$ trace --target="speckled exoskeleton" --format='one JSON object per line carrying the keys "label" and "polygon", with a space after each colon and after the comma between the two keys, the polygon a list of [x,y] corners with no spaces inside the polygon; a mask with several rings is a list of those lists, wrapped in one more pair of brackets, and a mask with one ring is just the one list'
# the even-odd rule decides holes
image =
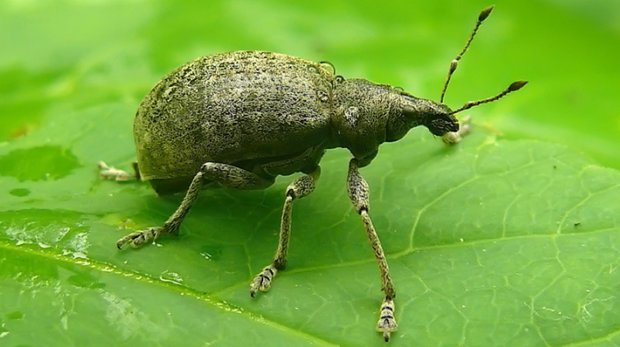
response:
{"label": "speckled exoskeleton", "polygon": [[[187,191],[178,208],[163,225],[131,233],[116,242],[119,248],[126,244],[136,247],[154,240],[164,234],[175,234],[203,185],[210,183],[241,189],[263,189],[273,184],[276,176],[304,173],[286,188],[277,249],[273,260],[251,281],[250,294],[268,290],[277,272],[285,267],[291,223],[292,202],[311,193],[320,174],[319,163],[327,148],[346,147],[352,154],[348,169],[347,188],[350,199],[361,218],[379,267],[383,296],[377,328],[387,341],[397,326],[394,316],[395,292],[384,253],[369,214],[369,188],[359,171],[376,157],[380,143],[398,141],[412,128],[422,125],[449,144],[457,143],[469,127],[460,125],[454,114],[477,105],[493,101],[522,87],[526,82],[519,80],[494,97],[468,103],[453,111],[442,102],[450,77],[473,38],[479,25],[489,15],[491,7],[482,11],[465,47],[453,61],[439,103],[414,96],[394,87],[372,83],[363,79],[347,79],[336,75],[331,64],[314,62],[286,55],[257,51],[242,51],[213,55],[197,59],[179,68],[160,81],[142,101],[135,118],[134,129],[139,177],[148,181],[159,194]],[[130,175],[101,163],[102,175],[108,178],[127,179]]]}

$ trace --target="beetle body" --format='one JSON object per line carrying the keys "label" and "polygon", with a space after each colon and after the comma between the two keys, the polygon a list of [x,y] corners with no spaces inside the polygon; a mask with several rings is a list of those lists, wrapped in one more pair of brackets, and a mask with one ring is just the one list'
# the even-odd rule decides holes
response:
{"label": "beetle body", "polygon": [[[287,175],[297,172],[308,172],[317,166],[326,149],[345,146],[365,165],[373,158],[380,143],[400,139],[411,127],[423,123],[422,110],[428,113],[433,107],[449,111],[446,107],[428,101],[424,103],[398,89],[361,80],[347,80],[335,75],[327,65],[277,53],[253,51],[240,51],[213,55],[197,59],[179,68],[160,81],[142,101],[134,121],[134,134],[141,177],[150,182],[158,193],[162,194],[185,190],[202,164],[206,162],[216,162],[234,165],[271,181],[278,175]],[[447,131],[459,130],[456,118],[446,116]]]}

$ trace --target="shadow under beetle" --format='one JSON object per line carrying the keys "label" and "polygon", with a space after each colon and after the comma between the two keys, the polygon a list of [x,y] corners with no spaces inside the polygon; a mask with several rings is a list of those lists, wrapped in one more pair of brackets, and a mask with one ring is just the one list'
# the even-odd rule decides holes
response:
{"label": "shadow under beetle", "polygon": [[[346,147],[353,156],[349,163],[347,182],[348,196],[360,216],[379,267],[383,296],[377,328],[387,342],[397,327],[394,315],[395,292],[384,253],[369,214],[369,188],[358,169],[367,165],[376,157],[380,143],[398,141],[412,128],[421,125],[450,145],[456,143],[468,129],[468,125],[460,126],[454,114],[478,105],[494,101],[524,86],[527,82],[518,80],[496,96],[468,103],[453,111],[443,103],[445,92],[459,61],[468,48],[480,25],[492,11],[491,6],[482,11],[463,49],[451,63],[439,103],[416,97],[392,86],[375,84],[363,79],[347,79],[336,75],[330,63],[317,63],[286,55],[259,51],[239,51],[202,57],[182,66],[161,80],[142,101],[134,120],[134,136],[137,152],[136,178],[148,181],[159,195],[187,190],[179,207],[163,225],[128,234],[117,242],[118,249],[127,244],[137,247],[154,240],[163,234],[175,234],[203,185],[208,182],[239,189],[263,189],[273,184],[276,176],[300,172],[304,175],[294,180],[286,189],[277,249],[273,260],[250,283],[250,294],[268,290],[278,270],[285,269],[291,222],[292,202],[311,193],[320,174],[319,162],[327,148]],[[107,179],[128,180],[130,175],[100,162],[101,175]]]}

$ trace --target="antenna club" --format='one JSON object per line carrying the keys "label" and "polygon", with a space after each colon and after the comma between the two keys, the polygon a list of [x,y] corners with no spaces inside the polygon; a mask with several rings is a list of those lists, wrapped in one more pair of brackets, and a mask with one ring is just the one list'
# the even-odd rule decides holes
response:
{"label": "antenna club", "polygon": [[492,5],[488,7],[484,9],[483,9],[479,15],[478,20],[480,22],[484,21],[490,14],[495,6]]}
{"label": "antenna club", "polygon": [[450,64],[449,73],[452,74],[456,69],[458,64],[458,60],[457,59],[453,59],[455,60],[452,60]]}
{"label": "antenna club", "polygon": [[510,84],[510,85],[507,90],[510,92],[516,91],[520,89],[528,83],[528,81],[524,81],[522,80],[520,81],[516,81]]}

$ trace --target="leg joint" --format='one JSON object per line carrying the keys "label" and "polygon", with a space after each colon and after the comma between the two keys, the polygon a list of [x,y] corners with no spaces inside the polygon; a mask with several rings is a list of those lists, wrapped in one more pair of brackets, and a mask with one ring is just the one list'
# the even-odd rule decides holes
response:
{"label": "leg joint", "polygon": [[276,258],[273,263],[274,267],[278,270],[283,270],[286,268],[287,264],[287,260],[283,258]]}
{"label": "leg joint", "polygon": [[285,195],[286,199],[288,200],[290,198],[292,200],[296,199],[297,197],[293,188],[290,187],[286,190]]}
{"label": "leg joint", "polygon": [[214,163],[210,162],[205,162],[207,163],[202,164],[199,170],[199,171],[203,173],[208,171],[214,167]]}

